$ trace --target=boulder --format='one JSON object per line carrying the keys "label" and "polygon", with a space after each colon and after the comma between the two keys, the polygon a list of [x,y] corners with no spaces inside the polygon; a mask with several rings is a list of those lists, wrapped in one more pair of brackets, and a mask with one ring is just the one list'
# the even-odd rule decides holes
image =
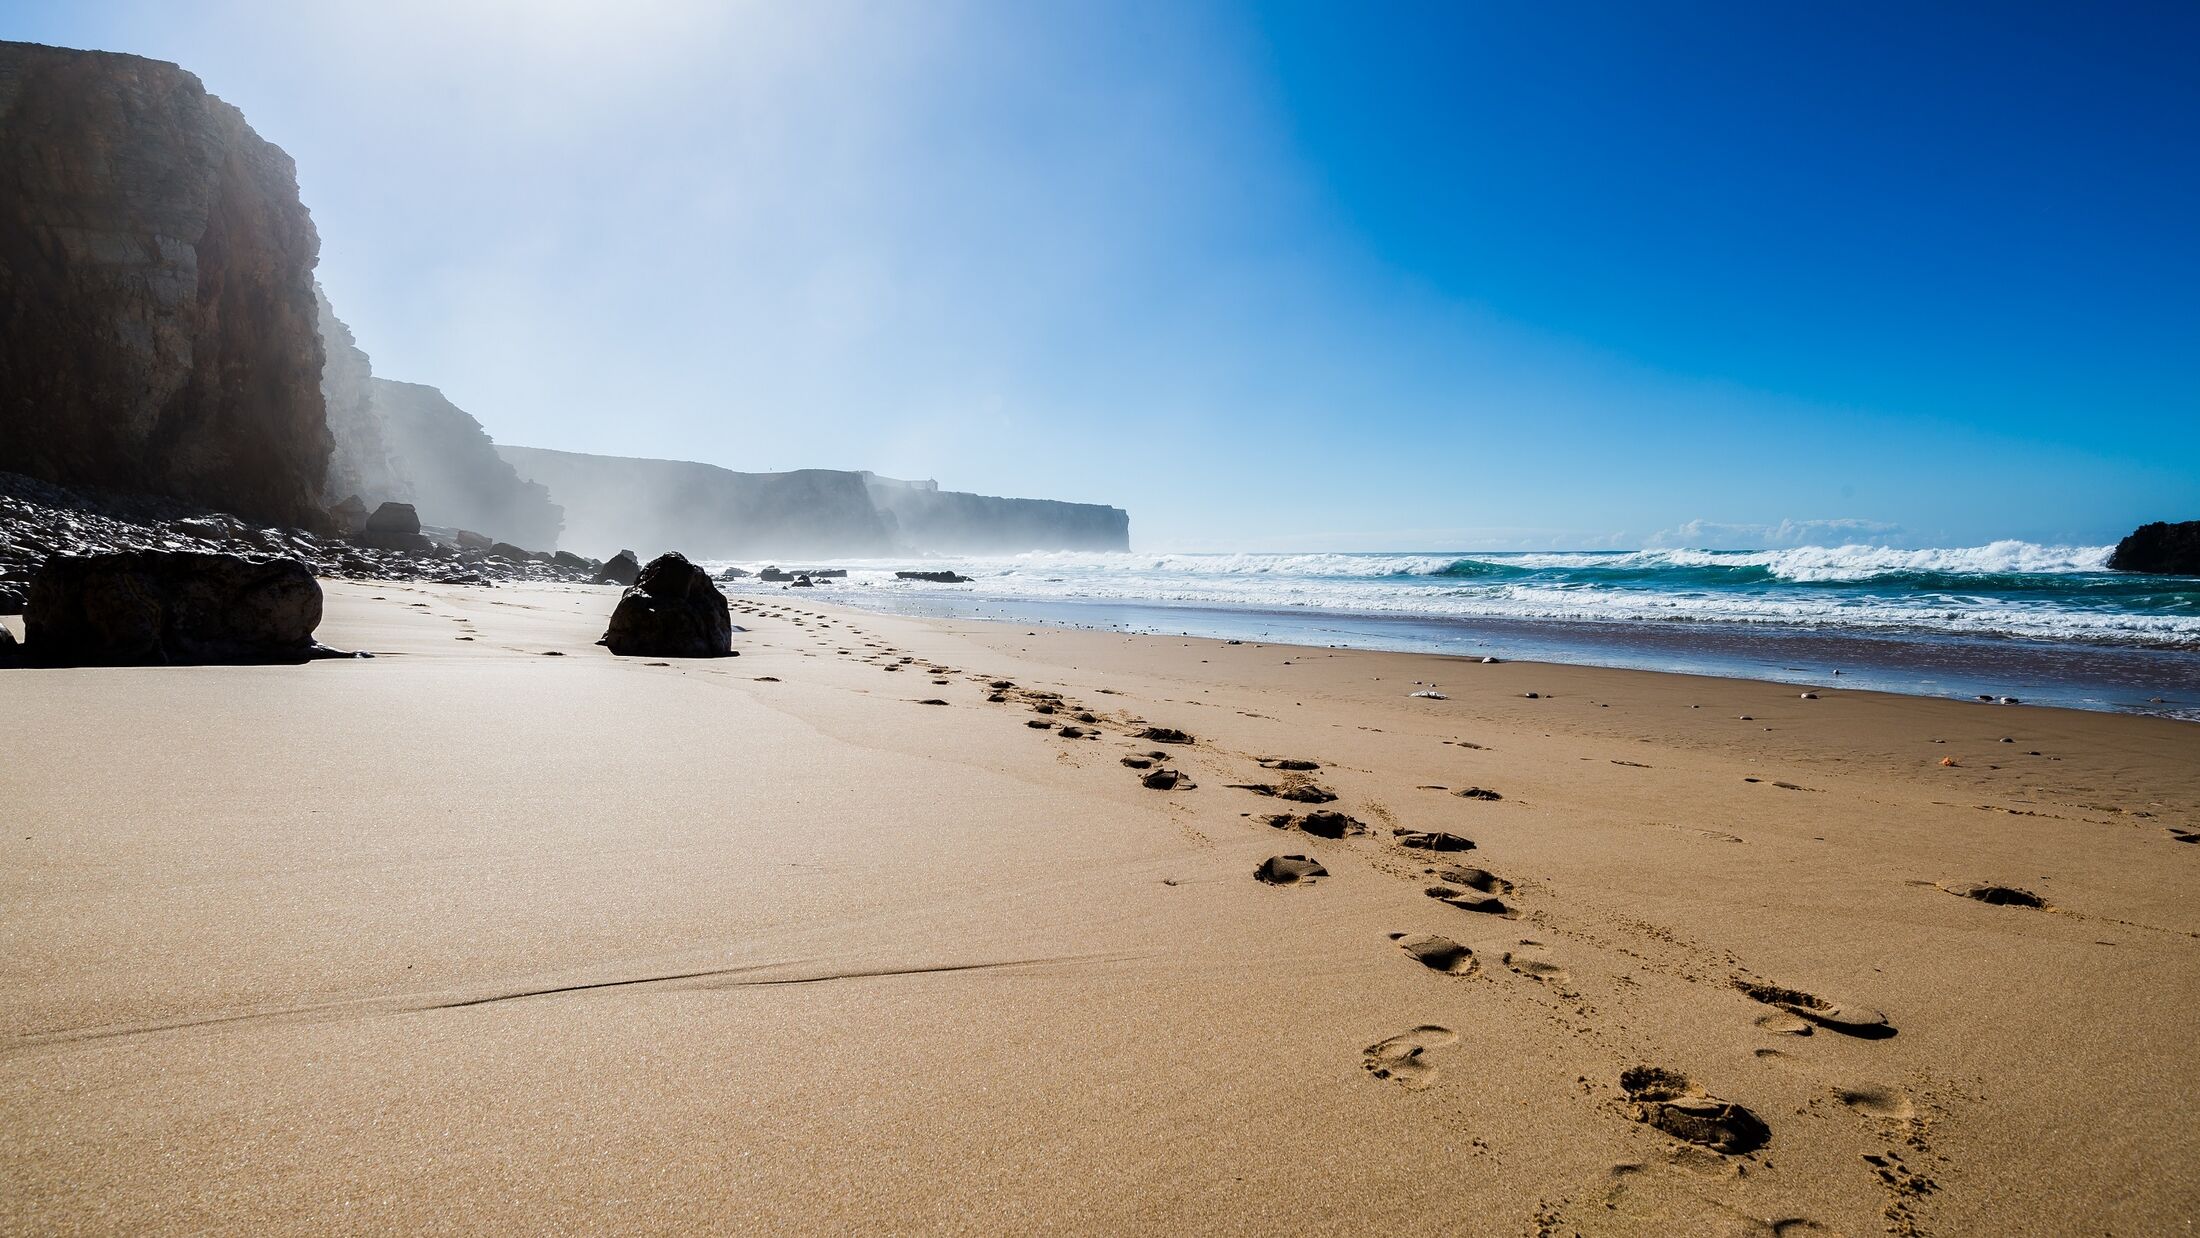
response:
{"label": "boulder", "polygon": [[632,550],[622,549],[619,553],[605,563],[597,570],[593,583],[629,586],[637,583],[640,570],[637,557]]}
{"label": "boulder", "polygon": [[333,529],[340,536],[351,537],[365,530],[370,515],[363,502],[357,495],[353,494],[331,507],[328,512]]}
{"label": "boulder", "polygon": [[763,568],[758,575],[759,579],[766,582],[781,583],[791,581],[792,575],[773,565]]}
{"label": "boulder", "polygon": [[435,544],[421,533],[421,526],[415,507],[409,503],[384,502],[368,518],[364,530],[351,539],[360,544],[379,549],[394,550],[417,554],[434,553]]}
{"label": "boulder", "polygon": [[558,551],[553,554],[551,561],[557,566],[571,570],[594,571],[599,565],[594,561],[567,551]]}
{"label": "boulder", "polygon": [[312,638],[322,614],[322,590],[305,564],[295,559],[252,560],[224,553],[177,551],[133,551],[87,555],[55,555],[39,570],[30,592],[24,643],[31,658],[49,665],[113,665],[258,662],[298,662],[332,653]]}
{"label": "boulder", "polygon": [[2166,575],[2200,575],[2200,520],[2173,523],[2155,522],[2142,526],[2120,541],[2109,557],[2108,566],[2113,570]]}
{"label": "boulder", "polygon": [[515,563],[537,561],[548,561],[550,556],[526,550],[511,543],[498,541],[490,547],[490,553],[507,559]]}
{"label": "boulder", "polygon": [[926,571],[897,571],[895,575],[897,579],[939,583],[969,583],[972,578],[949,571],[930,572]]}
{"label": "boulder", "polygon": [[454,533],[454,539],[460,548],[466,550],[486,550],[501,544],[488,536],[465,529],[456,529]]}
{"label": "boulder", "polygon": [[667,553],[653,560],[621,596],[602,642],[614,655],[664,657],[714,657],[730,655],[731,622],[726,600],[705,572],[677,553]]}
{"label": "boulder", "polygon": [[754,574],[738,567],[728,567],[721,572],[718,579],[722,581],[730,581],[750,578]]}
{"label": "boulder", "polygon": [[414,505],[408,503],[384,502],[378,506],[368,519],[365,527],[368,532],[420,534],[421,523]]}

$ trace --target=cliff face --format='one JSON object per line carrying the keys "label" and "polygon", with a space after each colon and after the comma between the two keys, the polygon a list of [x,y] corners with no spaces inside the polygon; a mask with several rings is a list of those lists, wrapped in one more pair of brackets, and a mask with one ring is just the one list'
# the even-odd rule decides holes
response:
{"label": "cliff face", "polygon": [[322,506],[332,506],[351,496],[359,496],[370,510],[383,501],[413,502],[412,491],[392,457],[380,416],[374,411],[371,362],[367,354],[359,348],[349,327],[337,318],[323,290],[316,283],[317,322],[325,356],[320,385],[333,447],[321,493]]}
{"label": "cliff face", "polygon": [[675,548],[693,558],[743,558],[761,555],[816,556],[885,554],[894,549],[889,527],[872,505],[860,473],[809,469],[785,473],[742,473],[694,462],[612,457],[501,445],[496,450],[524,476],[546,486],[566,510],[563,548],[602,557],[629,546],[646,557]]}
{"label": "cliff face", "polygon": [[368,413],[387,447],[397,478],[407,490],[405,497],[361,494],[370,509],[388,497],[415,504],[424,523],[468,529],[529,549],[554,549],[560,538],[565,513],[542,484],[523,479],[505,459],[477,420],[453,404],[435,387],[372,377]]}
{"label": "cliff face", "polygon": [[326,507],[356,495],[370,512],[384,502],[412,503],[426,524],[469,529],[531,550],[555,546],[564,517],[543,486],[524,481],[498,453],[480,423],[432,387],[375,377],[370,360],[317,287],[319,329],[327,357],[320,381],[334,446],[321,499]]}
{"label": "cliff face", "polygon": [[852,471],[806,470],[783,473],[741,473],[702,463],[611,457],[500,445],[496,450],[524,476],[544,484],[566,508],[565,548],[598,555],[629,546],[646,554],[678,548],[693,558],[860,557],[912,552],[1005,553],[1045,549],[1127,550],[1127,514],[1118,508],[1037,500],[1003,499],[941,491],[931,482],[901,482]]}
{"label": "cliff face", "polygon": [[966,554],[1017,553],[1032,550],[1078,550],[1117,551],[1128,550],[1128,513],[1116,507],[1049,500],[1005,498],[939,490],[934,483],[901,481],[864,474],[874,504],[895,521],[899,539],[910,547],[939,553]]}
{"label": "cliff face", "polygon": [[167,496],[282,523],[319,525],[322,480],[331,445],[319,385],[323,365],[311,276],[318,255],[318,235],[298,196],[291,158],[253,132],[236,109],[209,95],[194,76],[173,65],[130,56],[0,42],[0,467],[67,484]]}

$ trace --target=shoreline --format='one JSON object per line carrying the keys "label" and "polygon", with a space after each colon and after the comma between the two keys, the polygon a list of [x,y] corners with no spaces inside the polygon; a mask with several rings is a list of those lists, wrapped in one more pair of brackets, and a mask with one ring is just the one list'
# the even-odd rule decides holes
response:
{"label": "shoreline", "polygon": [[[900,618],[801,592],[734,596],[737,659],[621,660],[594,645],[618,591],[579,585],[449,586],[328,581],[322,640],[379,657],[304,666],[51,670],[6,676],[19,726],[0,783],[21,827],[0,840],[7,1030],[0,1038],[0,1119],[19,1135],[0,1156],[0,1229],[599,1226],[736,1230],[1447,1231],[1614,1233],[1824,1231],[2165,1230],[2200,1207],[2176,1160],[2200,1090],[2185,1006],[2200,986],[2200,917],[2189,897],[2200,797],[2189,726],[2153,717],[1959,702],[1651,672]],[[1658,1128],[1622,1081],[1647,1064],[1761,1118],[1770,1142],[1724,1153]],[[1242,789],[1304,778],[1366,832],[1326,838],[1262,820],[1315,809]],[[1893,1034],[1853,1034],[1750,995],[1737,982],[1883,1014]],[[1327,875],[1279,887],[1251,875],[1275,855],[1305,855]],[[1959,893],[1980,882],[2031,891],[2045,907],[1990,905]],[[1150,751],[1185,782],[1153,791],[1122,761]],[[1468,910],[1468,868],[1487,870],[1503,910]],[[1407,846],[1429,831],[1474,841],[1465,853]],[[1189,731],[1187,744],[1134,738],[1152,725]],[[1434,675],[1448,700],[1407,695]]]}
{"label": "shoreline", "polygon": [[[1113,601],[1020,601],[959,592],[893,592],[820,585],[818,596],[862,611],[923,618],[1062,626],[1164,637],[1176,636],[1480,658],[1745,679],[1802,686],[1854,687],[1928,699],[1962,700],[2013,695],[2024,703],[2200,722],[2200,650],[1978,637],[1801,628],[1777,623],[1620,623],[1605,621],[1406,616]],[[730,582],[739,596],[776,596],[777,590],[743,582]]]}

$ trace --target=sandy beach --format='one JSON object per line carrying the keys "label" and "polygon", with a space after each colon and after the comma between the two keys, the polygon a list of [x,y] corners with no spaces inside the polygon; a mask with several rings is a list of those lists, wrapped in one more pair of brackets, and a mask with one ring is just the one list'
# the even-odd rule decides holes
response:
{"label": "sandy beach", "polygon": [[[13,1233],[518,1232],[2185,1233],[2200,1210],[2191,1164],[2200,1081],[2190,1022],[2200,963],[2200,727],[2170,720],[1646,673],[897,618],[833,606],[827,589],[734,595],[737,659],[617,659],[596,646],[617,591],[565,584],[484,588],[329,582],[321,640],[377,657],[294,666],[23,670],[5,676],[0,885],[0,1229]],[[1254,874],[1272,856],[1306,856],[1327,875],[1276,886]],[[1980,883],[2037,895],[2039,908],[1965,896]]]}

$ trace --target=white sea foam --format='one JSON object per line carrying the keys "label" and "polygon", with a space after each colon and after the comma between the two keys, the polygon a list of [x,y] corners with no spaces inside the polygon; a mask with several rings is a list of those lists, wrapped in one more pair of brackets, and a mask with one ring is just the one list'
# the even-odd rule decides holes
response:
{"label": "white sea foam", "polygon": [[[1630,552],[1446,554],[1234,554],[1050,553],[931,561],[975,578],[966,593],[1002,601],[1099,602],[1365,615],[1619,622],[1766,624],[1857,630],[1900,630],[2155,646],[2200,647],[2200,593],[2104,573],[2109,548],[2002,541],[1982,546],[1912,550],[1862,544],[1744,552],[1653,550]],[[870,591],[933,591],[942,587],[897,581],[891,574],[908,560],[845,561],[847,599],[859,603]]]}

